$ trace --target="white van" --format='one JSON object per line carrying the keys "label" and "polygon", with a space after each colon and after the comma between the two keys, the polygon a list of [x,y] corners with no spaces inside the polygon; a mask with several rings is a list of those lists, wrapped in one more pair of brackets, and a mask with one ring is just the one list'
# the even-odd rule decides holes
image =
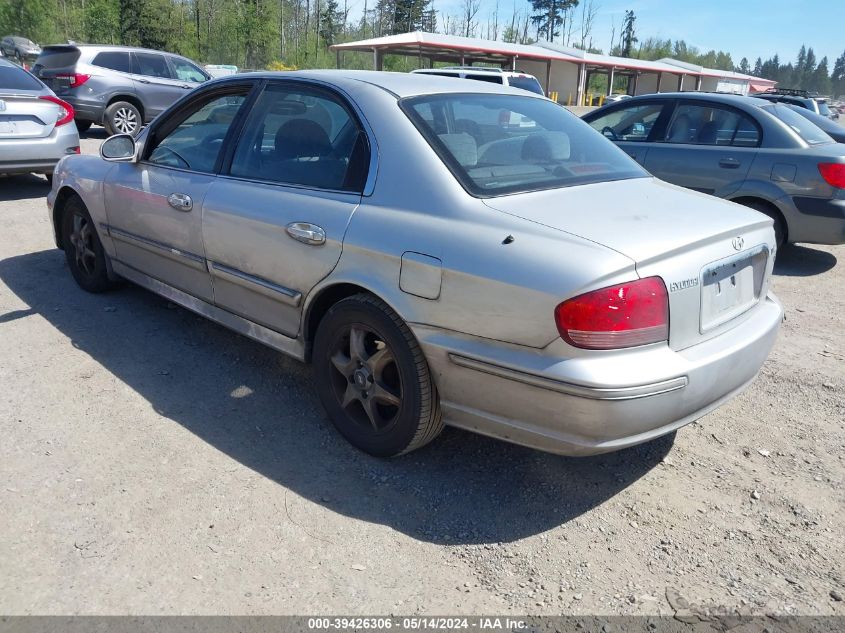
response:
{"label": "white van", "polygon": [[515,71],[506,71],[498,68],[488,67],[458,66],[439,68],[421,69],[410,71],[415,74],[438,75],[469,79],[494,83],[526,90],[537,94],[544,95],[544,91],[536,77],[526,73]]}

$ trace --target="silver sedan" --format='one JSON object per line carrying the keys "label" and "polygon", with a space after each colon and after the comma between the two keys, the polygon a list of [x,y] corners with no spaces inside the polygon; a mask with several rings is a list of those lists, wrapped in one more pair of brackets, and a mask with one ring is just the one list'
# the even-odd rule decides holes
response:
{"label": "silver sedan", "polygon": [[55,165],[66,155],[79,153],[79,137],[74,121],[73,107],[56,97],[54,93],[36,78],[18,66],[0,58],[0,174],[31,173],[43,173],[50,179]]}
{"label": "silver sedan", "polygon": [[774,343],[783,312],[769,288],[776,243],[771,219],[755,211],[658,181],[611,143],[561,106],[519,90],[417,75],[352,71],[311,71],[236,76],[209,82],[174,105],[137,138],[118,134],[102,144],[101,155],[64,158],[48,200],[56,239],[79,286],[91,292],[107,291],[124,278],[277,350],[313,364],[316,389],[334,425],[354,446],[377,456],[395,456],[418,448],[435,438],[446,424],[561,454],[582,455],[621,449],[674,431],[733,397],[752,382]]}

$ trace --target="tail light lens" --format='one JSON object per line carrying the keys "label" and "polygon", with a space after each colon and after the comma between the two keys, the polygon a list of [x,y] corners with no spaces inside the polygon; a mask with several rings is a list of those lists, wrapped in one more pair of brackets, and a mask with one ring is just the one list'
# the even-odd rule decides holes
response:
{"label": "tail light lens", "polygon": [[559,304],[555,310],[556,324],[562,338],[569,344],[579,348],[605,350],[639,346],[668,340],[669,326],[668,294],[664,283],[660,277],[650,277],[596,290],[573,298]]}
{"label": "tail light lens", "polygon": [[58,74],[54,77],[57,79],[67,79],[69,82],[69,88],[76,88],[84,84],[92,76],[88,74],[74,73],[72,74]]}
{"label": "tail light lens", "polygon": [[40,99],[49,101],[59,106],[60,110],[55,126],[57,127],[64,125],[70,122],[74,119],[74,109],[70,104],[54,96],[50,95],[51,96],[41,96]]}
{"label": "tail light lens", "polygon": [[826,182],[830,185],[837,188],[845,188],[845,164],[841,163],[820,163],[818,166],[819,171]]}

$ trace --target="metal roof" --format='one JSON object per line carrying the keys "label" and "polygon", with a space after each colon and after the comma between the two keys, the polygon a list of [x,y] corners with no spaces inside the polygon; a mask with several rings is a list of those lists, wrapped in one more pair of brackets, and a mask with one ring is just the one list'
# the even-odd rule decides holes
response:
{"label": "metal roof", "polygon": [[592,53],[579,49],[548,42],[537,42],[534,46],[458,36],[417,31],[332,45],[331,50],[377,51],[410,55],[421,54],[433,55],[455,53],[499,63],[513,58],[546,61],[560,61],[591,66],[655,73],[660,72],[679,75],[734,79],[763,84],[771,81],[735,72],[706,68],[698,65],[667,58],[655,61],[637,59]]}

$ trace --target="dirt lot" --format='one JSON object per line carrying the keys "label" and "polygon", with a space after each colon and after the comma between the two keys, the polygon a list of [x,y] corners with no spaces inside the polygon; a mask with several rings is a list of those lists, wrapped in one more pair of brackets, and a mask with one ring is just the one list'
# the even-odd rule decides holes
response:
{"label": "dirt lot", "polygon": [[[845,614],[845,532],[842,527],[845,506],[845,247],[797,247],[782,254],[774,284],[788,315],[776,347],[757,381],[743,395],[670,438],[616,454],[586,459],[560,458],[450,429],[426,449],[394,461],[379,461],[352,450],[333,430],[313,395],[309,369],[134,287],[95,297],[77,289],[53,243],[45,211],[46,183],[35,176],[0,179],[0,478],[0,614],[108,614],[543,613],[652,614],[719,606],[743,611],[812,614]],[[96,151],[100,130],[83,143],[87,151]]]}

